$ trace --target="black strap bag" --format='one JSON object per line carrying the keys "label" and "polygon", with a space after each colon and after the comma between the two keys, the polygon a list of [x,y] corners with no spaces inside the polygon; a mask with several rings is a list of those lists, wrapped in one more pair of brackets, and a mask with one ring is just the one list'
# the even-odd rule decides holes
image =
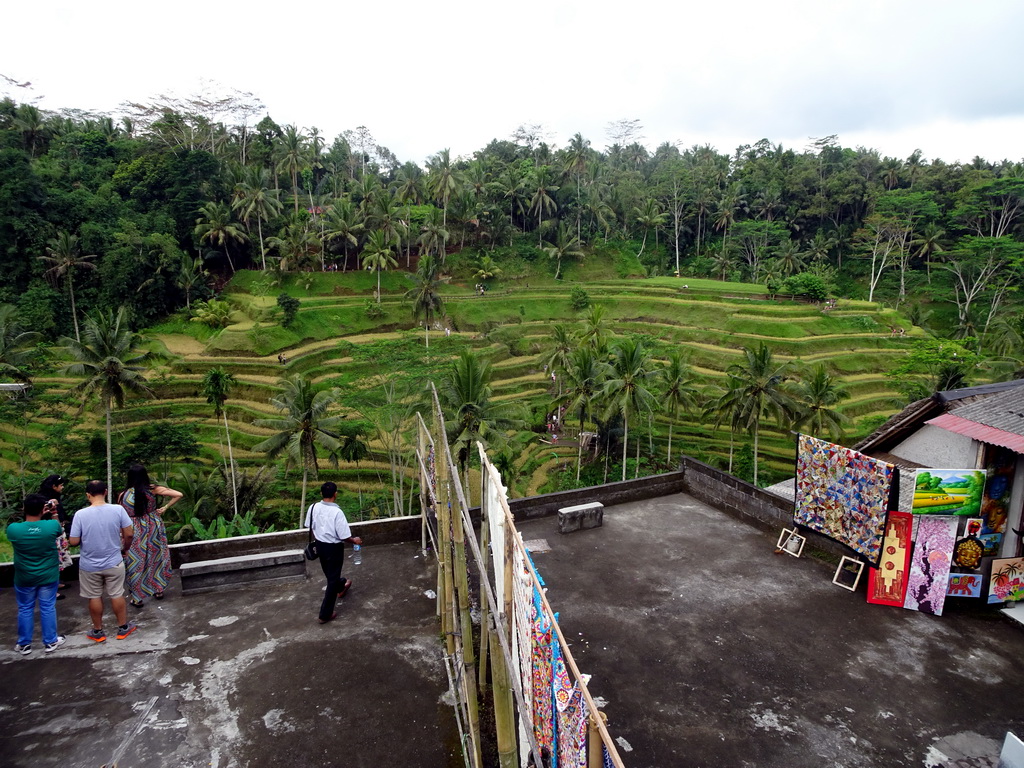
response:
{"label": "black strap bag", "polygon": [[318,559],[319,553],[317,550],[317,542],[314,537],[313,532],[313,527],[314,519],[311,513],[312,505],[309,509],[310,518],[309,539],[308,543],[304,550],[305,559],[312,561]]}

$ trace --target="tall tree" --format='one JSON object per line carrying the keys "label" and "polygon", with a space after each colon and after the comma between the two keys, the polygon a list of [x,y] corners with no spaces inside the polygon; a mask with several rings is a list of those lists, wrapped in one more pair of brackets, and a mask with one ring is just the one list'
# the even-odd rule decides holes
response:
{"label": "tall tree", "polygon": [[564,224],[560,222],[556,231],[554,239],[547,244],[543,249],[548,256],[556,261],[556,267],[555,280],[561,279],[562,260],[568,258],[582,258],[584,254],[580,247],[580,240],[568,230]]}
{"label": "tall tree", "polygon": [[8,376],[23,382],[29,380],[23,368],[30,362],[32,347],[42,338],[40,333],[24,330],[18,316],[18,309],[12,304],[2,304],[0,308],[0,375]]}
{"label": "tall tree", "polygon": [[236,243],[240,244],[247,241],[248,237],[242,228],[232,219],[230,207],[227,203],[212,201],[199,208],[200,215],[196,220],[194,233],[198,238],[200,243],[208,242],[213,246],[221,248],[233,273],[235,270],[230,251],[232,245]]}
{"label": "tall tree", "polygon": [[97,266],[92,262],[99,257],[95,254],[83,255],[79,252],[78,237],[64,231],[60,231],[56,238],[51,239],[47,248],[47,255],[39,256],[40,260],[52,266],[43,273],[56,280],[62,277],[66,278],[70,300],[75,338],[80,341],[80,334],[75,299],[73,279],[73,270],[80,269],[94,270]]}
{"label": "tall tree", "polygon": [[122,307],[115,314],[112,310],[85,317],[83,340],[62,337],[59,349],[73,361],[64,367],[63,373],[85,377],[84,381],[73,388],[72,392],[83,395],[82,408],[87,397],[97,395],[105,416],[106,457],[108,492],[112,487],[111,426],[111,406],[123,407],[127,392],[151,396],[152,392],[146,383],[144,374],[150,355],[148,351],[141,348],[142,338],[129,328],[125,311]]}
{"label": "tall tree", "polygon": [[299,205],[298,177],[302,171],[309,163],[309,149],[306,136],[294,125],[285,125],[277,149],[277,170],[288,174],[291,180],[294,208],[294,213],[298,215]]}
{"label": "tall tree", "polygon": [[621,415],[624,423],[622,464],[622,481],[626,480],[626,463],[630,415],[642,416],[654,411],[657,407],[657,401],[652,391],[656,373],[651,364],[651,357],[641,342],[634,339],[624,339],[613,348],[613,356],[609,378],[605,381],[602,394],[607,403],[607,412],[609,416],[615,414]]}
{"label": "tall tree", "polygon": [[238,188],[238,193],[232,201],[232,207],[239,215],[243,224],[251,231],[251,223],[255,219],[260,246],[261,268],[266,271],[266,250],[262,227],[264,222],[270,222],[274,217],[279,216],[283,207],[277,190],[270,189],[270,173],[264,168],[250,168]]}
{"label": "tall tree", "polygon": [[428,167],[427,186],[435,200],[440,201],[442,206],[442,228],[447,228],[447,213],[449,200],[458,188],[458,184],[455,175],[455,170],[450,155],[450,149],[446,148],[428,160]]}
{"label": "tall tree", "polygon": [[207,371],[202,381],[202,393],[206,399],[213,407],[215,416],[223,419],[224,427],[228,450],[228,455],[232,492],[233,512],[237,518],[238,512],[238,497],[235,466],[231,442],[231,436],[226,415],[226,402],[236,378],[231,374],[218,366]]}
{"label": "tall tree", "polygon": [[553,183],[553,176],[549,166],[542,166],[535,171],[532,186],[534,191],[530,201],[530,209],[537,215],[538,249],[542,246],[541,236],[542,232],[543,216],[547,213],[554,213],[558,208],[553,194],[558,191],[559,186]]}
{"label": "tall tree", "polygon": [[843,426],[849,422],[849,418],[835,408],[841,401],[850,398],[849,391],[833,376],[827,370],[823,364],[817,364],[813,370],[810,377],[797,382],[794,387],[794,396],[797,406],[797,416],[795,427],[799,429],[808,428],[815,435],[827,435],[832,441],[843,439]]}
{"label": "tall tree", "polygon": [[277,430],[276,434],[254,446],[252,450],[265,453],[272,458],[284,454],[288,460],[301,465],[303,474],[298,526],[302,527],[306,504],[307,482],[311,471],[315,481],[318,475],[318,451],[336,453],[343,447],[337,430],[345,415],[329,415],[330,410],[340,397],[340,391],[336,389],[318,389],[301,374],[280,380],[281,392],[270,399],[271,404],[283,414],[277,418],[256,420],[255,425]]}
{"label": "tall tree", "polygon": [[384,231],[379,229],[372,231],[362,254],[363,267],[368,270],[377,274],[377,303],[381,304],[380,272],[397,267],[397,261],[394,256],[393,248],[393,241],[388,238]]}
{"label": "tall tree", "polygon": [[425,333],[425,347],[429,349],[429,330],[434,318],[443,311],[443,301],[439,291],[440,285],[444,282],[440,276],[439,266],[434,256],[429,253],[420,258],[416,273],[410,276],[415,286],[406,293],[406,298],[412,300],[414,318],[424,317]]}
{"label": "tall tree", "polygon": [[661,382],[661,402],[670,418],[667,457],[667,461],[671,465],[672,434],[674,422],[678,417],[680,409],[690,410],[696,407],[699,393],[693,370],[684,360],[678,350],[673,350],[668,357],[668,364],[659,371]]}
{"label": "tall tree", "polygon": [[604,383],[611,371],[610,365],[599,358],[593,349],[588,346],[580,346],[573,351],[564,370],[565,392],[557,402],[565,407],[566,416],[575,413],[580,417],[580,433],[578,439],[578,450],[576,479],[579,483],[581,469],[583,434],[590,409],[600,396]]}

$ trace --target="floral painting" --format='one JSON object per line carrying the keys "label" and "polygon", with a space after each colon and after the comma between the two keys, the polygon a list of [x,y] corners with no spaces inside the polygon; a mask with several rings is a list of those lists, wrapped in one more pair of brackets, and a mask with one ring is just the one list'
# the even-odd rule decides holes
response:
{"label": "floral painting", "polygon": [[881,554],[895,473],[893,465],[872,458],[853,450],[806,435],[800,435],[798,442],[794,522],[838,541],[860,555],[872,566],[877,566]]}
{"label": "floral painting", "polygon": [[995,603],[1013,601],[1024,599],[1024,558],[1008,558],[992,560],[992,571],[989,586],[988,604]]}
{"label": "floral painting", "polygon": [[924,516],[919,519],[917,537],[911,561],[911,567],[904,604],[904,608],[940,616],[942,612],[947,592],[954,545],[958,529],[958,519],[951,516]]}

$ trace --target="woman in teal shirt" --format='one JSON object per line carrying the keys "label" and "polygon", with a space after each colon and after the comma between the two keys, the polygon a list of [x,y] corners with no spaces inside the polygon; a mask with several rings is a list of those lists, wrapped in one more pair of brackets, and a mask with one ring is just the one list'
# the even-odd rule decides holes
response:
{"label": "woman in teal shirt", "polygon": [[13,547],[15,571],[14,586],[18,610],[18,642],[14,650],[24,655],[32,651],[35,606],[38,602],[44,651],[49,654],[64,643],[66,637],[57,633],[56,599],[59,577],[59,563],[56,539],[64,532],[59,520],[41,520],[43,507],[47,500],[42,494],[29,494],[24,501],[25,521],[8,524],[6,534]]}

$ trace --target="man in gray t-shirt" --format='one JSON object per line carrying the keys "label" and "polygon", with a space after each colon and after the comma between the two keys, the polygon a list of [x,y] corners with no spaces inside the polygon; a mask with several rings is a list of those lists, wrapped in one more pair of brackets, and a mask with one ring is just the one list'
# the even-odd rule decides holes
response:
{"label": "man in gray t-shirt", "polygon": [[74,514],[69,542],[72,546],[80,545],[79,575],[81,596],[89,600],[89,611],[94,627],[86,636],[97,642],[105,642],[106,634],[102,625],[104,596],[109,597],[118,625],[117,639],[124,639],[135,630],[136,624],[127,621],[127,609],[124,593],[125,570],[124,555],[128,550],[134,536],[132,521],[123,506],[106,503],[107,484],[99,479],[87,482],[86,494],[90,504]]}

